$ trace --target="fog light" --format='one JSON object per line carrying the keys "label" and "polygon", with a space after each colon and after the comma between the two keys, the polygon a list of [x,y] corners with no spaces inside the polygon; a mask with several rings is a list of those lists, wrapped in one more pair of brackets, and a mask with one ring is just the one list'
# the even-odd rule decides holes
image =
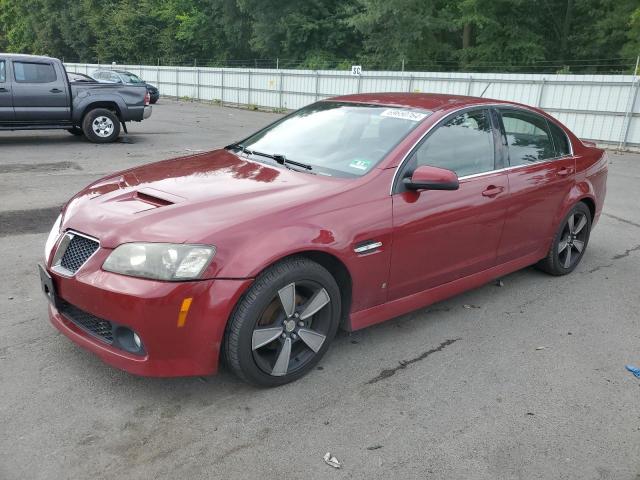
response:
{"label": "fog light", "polygon": [[125,350],[131,353],[142,355],[144,351],[140,337],[132,330],[126,327],[118,326],[115,331],[114,340],[115,346]]}

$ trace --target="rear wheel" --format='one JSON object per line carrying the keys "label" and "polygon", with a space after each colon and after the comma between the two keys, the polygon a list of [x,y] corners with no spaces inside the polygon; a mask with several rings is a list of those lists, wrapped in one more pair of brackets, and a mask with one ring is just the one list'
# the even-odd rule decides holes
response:
{"label": "rear wheel", "polygon": [[92,143],[108,143],[116,140],[120,133],[120,121],[115,113],[109,109],[98,108],[88,112],[85,116],[83,120],[82,128],[85,135]]}
{"label": "rear wheel", "polygon": [[330,273],[320,265],[305,258],[291,258],[273,266],[261,274],[237,306],[230,320],[225,334],[224,355],[227,365],[243,380],[259,386],[275,386],[284,384],[300,378],[312,369],[325,353],[338,328],[341,308],[340,294],[336,281]]}
{"label": "rear wheel", "polygon": [[584,203],[579,202],[572,208],[563,221],[555,237],[550,250],[546,258],[539,262],[537,266],[544,271],[553,275],[563,275],[572,272],[577,266],[585,252],[590,235],[591,223],[591,214],[589,209]]}

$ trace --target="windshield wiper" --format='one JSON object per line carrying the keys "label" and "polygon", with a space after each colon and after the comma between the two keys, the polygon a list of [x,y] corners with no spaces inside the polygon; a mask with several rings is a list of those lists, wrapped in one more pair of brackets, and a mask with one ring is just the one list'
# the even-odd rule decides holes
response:
{"label": "windshield wiper", "polygon": [[225,150],[229,150],[238,149],[244,152],[245,150],[246,152],[246,147],[245,147],[239,142],[235,142],[233,143],[228,145],[224,147]]}
{"label": "windshield wiper", "polygon": [[310,171],[313,169],[311,165],[287,159],[284,155],[280,154],[273,154],[271,157],[277,162],[283,165],[294,165]]}
{"label": "windshield wiper", "polygon": [[306,164],[287,159],[284,155],[280,154],[271,154],[248,149],[240,143],[234,143],[225,147],[225,149],[237,149],[246,154],[260,156],[272,159],[278,163],[285,166],[292,165],[297,166],[306,170],[310,171],[314,168],[310,165]]}

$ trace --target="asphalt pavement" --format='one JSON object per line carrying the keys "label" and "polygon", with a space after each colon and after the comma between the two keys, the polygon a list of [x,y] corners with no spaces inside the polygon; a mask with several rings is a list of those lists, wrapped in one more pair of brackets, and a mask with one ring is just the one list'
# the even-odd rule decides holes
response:
{"label": "asphalt pavement", "polygon": [[[299,381],[276,389],[262,390],[247,386],[224,370],[216,377],[172,379],[141,378],[113,369],[60,334],[49,324],[36,270],[48,232],[60,206],[81,187],[115,170],[223,146],[278,118],[276,114],[161,99],[150,120],[129,126],[130,133],[113,145],[94,145],[64,132],[0,132],[0,290],[0,480],[137,478],[142,479],[333,479],[640,479],[640,380],[624,369],[626,363],[640,364],[640,155],[611,153],[608,194],[602,218],[594,230],[585,257],[573,274],[553,278],[530,267],[503,278],[503,285],[492,284],[354,334],[340,333],[318,369]],[[329,451],[343,464],[335,470],[322,460]]]}

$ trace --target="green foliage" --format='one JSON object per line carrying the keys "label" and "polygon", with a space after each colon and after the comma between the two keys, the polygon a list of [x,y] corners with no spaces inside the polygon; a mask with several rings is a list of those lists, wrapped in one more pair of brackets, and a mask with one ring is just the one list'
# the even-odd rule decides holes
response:
{"label": "green foliage", "polygon": [[353,63],[362,64],[365,69],[400,69],[403,64],[407,70],[539,71],[629,71],[640,51],[640,7],[637,0],[250,0],[75,0],[71,2],[56,0],[0,0],[0,51],[45,54],[64,58],[68,61],[134,63],[260,66],[274,67],[276,57],[281,68],[346,69]]}

